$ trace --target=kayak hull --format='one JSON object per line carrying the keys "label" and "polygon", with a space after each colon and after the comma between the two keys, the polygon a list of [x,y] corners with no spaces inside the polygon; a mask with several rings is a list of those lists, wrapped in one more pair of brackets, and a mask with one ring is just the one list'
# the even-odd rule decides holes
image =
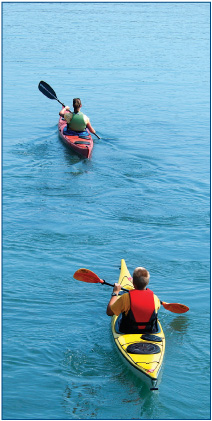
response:
{"label": "kayak hull", "polygon": [[91,156],[92,151],[93,147],[93,140],[91,135],[89,131],[88,132],[88,136],[86,136],[86,139],[81,137],[79,136],[81,135],[68,135],[64,134],[64,130],[67,125],[67,123],[61,116],[58,123],[58,127],[59,135],[64,144],[69,148],[80,156],[84,158],[90,158]]}
{"label": "kayak hull", "polygon": [[[137,334],[125,334],[118,331],[118,317],[113,315],[111,322],[112,334],[118,351],[122,358],[127,364],[130,369],[149,386],[151,390],[157,389],[161,379],[161,370],[165,349],[165,336],[159,321],[158,322],[158,332],[153,334],[135,333]],[[123,258],[121,261],[121,266],[119,282],[125,289],[133,289],[132,279],[125,262]],[[134,353],[136,348],[139,353]]]}

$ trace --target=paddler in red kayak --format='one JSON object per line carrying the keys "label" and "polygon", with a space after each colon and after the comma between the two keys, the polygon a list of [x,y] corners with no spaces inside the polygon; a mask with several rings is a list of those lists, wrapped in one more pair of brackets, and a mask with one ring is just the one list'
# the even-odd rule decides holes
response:
{"label": "paddler in red kayak", "polygon": [[144,267],[138,267],[134,270],[133,277],[133,285],[135,289],[129,291],[129,293],[125,293],[119,296],[119,293],[121,289],[121,285],[117,283],[114,284],[113,292],[107,307],[107,315],[110,316],[122,314],[120,321],[119,328],[120,332],[125,333],[155,333],[158,331],[157,320],[157,313],[160,307],[160,301],[156,295],[149,289],[147,289],[147,285],[149,284],[150,274]]}
{"label": "paddler in red kayak", "polygon": [[64,117],[67,122],[68,130],[71,130],[77,132],[81,132],[88,128],[90,132],[94,134],[96,133],[92,126],[91,126],[89,118],[84,114],[80,111],[82,106],[81,101],[78,97],[73,99],[73,104],[74,112],[70,112],[70,107],[67,106],[60,111],[59,116]]}

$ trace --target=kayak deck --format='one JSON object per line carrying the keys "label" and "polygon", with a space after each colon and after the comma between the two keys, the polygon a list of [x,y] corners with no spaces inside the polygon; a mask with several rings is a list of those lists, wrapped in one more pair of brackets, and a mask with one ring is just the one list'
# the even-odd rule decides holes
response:
{"label": "kayak deck", "polygon": [[[120,316],[113,316],[111,323],[112,332],[115,343],[123,358],[129,365],[137,375],[138,375],[153,389],[157,389],[159,379],[159,375],[161,368],[165,350],[165,337],[160,323],[158,320],[158,332],[151,334],[152,333],[125,334],[118,331],[118,320]],[[125,289],[134,289],[132,282],[132,279],[126,265],[126,264],[123,258],[121,261],[121,266],[119,282]]]}
{"label": "kayak deck", "polygon": [[88,129],[87,130],[87,136],[85,137],[81,137],[80,134],[73,135],[69,135],[63,132],[67,125],[66,119],[65,121],[61,116],[58,123],[58,127],[59,135],[63,142],[65,144],[72,150],[82,157],[86,158],[90,158],[92,152],[93,146],[93,140],[91,135]]}

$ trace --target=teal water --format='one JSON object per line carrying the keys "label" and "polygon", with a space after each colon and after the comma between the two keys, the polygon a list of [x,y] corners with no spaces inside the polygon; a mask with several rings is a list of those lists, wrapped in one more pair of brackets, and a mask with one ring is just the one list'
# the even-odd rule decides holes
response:
{"label": "teal water", "polygon": [[[2,206],[3,210],[2,359],[2,399],[3,419],[57,419],[210,419],[210,81],[210,3],[29,3],[6,3],[2,4],[3,112],[3,160]],[[73,279],[73,274],[79,267],[87,267],[111,283],[118,280],[121,257],[125,259],[131,273],[138,264],[147,267],[151,275],[150,286],[163,301],[185,303],[191,310],[182,316],[160,309],[160,318],[166,337],[166,348],[161,383],[158,392],[152,393],[123,364],[114,346],[110,330],[110,321],[105,312],[111,292],[111,287],[81,283]],[[42,95],[37,88],[39,80],[44,80],[54,88],[60,101],[71,106],[72,97],[81,97],[84,110],[102,140],[96,139],[91,160],[86,161],[67,150],[58,138],[57,124],[60,105]]]}

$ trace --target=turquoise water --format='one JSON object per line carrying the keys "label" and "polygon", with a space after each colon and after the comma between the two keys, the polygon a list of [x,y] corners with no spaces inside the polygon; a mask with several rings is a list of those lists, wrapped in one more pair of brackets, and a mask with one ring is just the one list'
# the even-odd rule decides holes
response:
{"label": "turquoise water", "polygon": [[[26,3],[2,3],[3,31],[3,291],[2,309],[3,319],[2,353],[3,365],[3,419],[149,419],[210,419],[210,3]],[[151,275],[150,286],[163,301],[184,303],[191,308],[185,315],[177,315],[160,308],[160,318],[166,337],[166,349],[161,382],[158,393],[150,392],[123,364],[115,348],[110,330],[110,320],[105,313],[111,287],[81,283],[73,279],[73,274],[79,267],[87,267],[109,282],[118,281],[121,257],[125,259],[131,273],[138,264],[147,267]],[[44,80],[54,88],[60,101],[71,106],[72,97],[80,97],[83,105],[82,111],[89,116],[101,140],[96,139],[91,160],[87,161],[68,151],[58,138],[57,124],[60,105],[42,95],[37,88],[39,80]]]}

